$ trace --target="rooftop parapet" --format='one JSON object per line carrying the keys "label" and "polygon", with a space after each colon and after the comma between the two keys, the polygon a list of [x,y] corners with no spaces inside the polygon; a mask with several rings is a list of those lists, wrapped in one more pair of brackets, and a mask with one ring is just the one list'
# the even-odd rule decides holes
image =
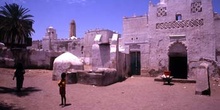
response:
{"label": "rooftop parapet", "polygon": [[144,17],[148,17],[148,15],[147,14],[143,15],[138,15],[140,16],[134,15],[130,17],[123,17],[123,19],[127,19],[138,18]]}
{"label": "rooftop parapet", "polygon": [[101,31],[112,31],[112,30],[100,28],[95,28],[97,29],[92,29],[85,32],[86,33],[94,32]]}

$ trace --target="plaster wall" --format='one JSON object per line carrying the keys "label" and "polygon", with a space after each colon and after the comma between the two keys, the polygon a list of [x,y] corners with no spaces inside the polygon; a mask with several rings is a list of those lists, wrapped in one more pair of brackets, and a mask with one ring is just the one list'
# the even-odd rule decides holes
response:
{"label": "plaster wall", "polygon": [[101,45],[95,44],[93,44],[92,49],[92,58],[91,56],[92,60],[92,64],[93,70],[96,70],[98,68],[109,68],[110,54],[110,45],[108,44],[104,45],[106,44]]}
{"label": "plaster wall", "polygon": [[[24,52],[23,56],[25,60],[23,63],[24,63],[26,68],[38,68],[49,69],[53,69],[50,67],[54,66],[52,65],[53,63],[53,58],[55,58],[62,53],[56,52],[40,51],[35,50],[31,49],[29,49]],[[12,68],[15,66],[11,64],[14,64],[14,59],[13,61],[14,57],[12,55],[11,51],[6,49],[4,50],[0,50],[0,53],[4,55],[5,56],[0,56],[4,58],[5,58],[4,64],[0,65],[0,66],[7,67],[12,67]]]}
{"label": "plaster wall", "polygon": [[[216,38],[216,42],[220,42],[220,14],[215,13],[214,16],[215,17],[214,22],[214,26]],[[219,52],[220,50],[220,44],[218,43],[216,43],[216,47]]]}
{"label": "plaster wall", "polygon": [[[204,57],[209,58],[214,60],[215,56],[215,46],[213,20],[213,12],[212,5],[211,1],[202,0],[202,12],[192,13],[191,12],[191,5],[192,1],[190,0],[169,0],[164,4],[150,5],[149,8],[149,36],[151,40],[150,53],[150,64],[152,68],[158,68],[158,64],[162,59],[164,63],[167,68],[168,66],[168,52],[169,46],[173,43],[171,40],[170,36],[185,36],[185,37],[181,42],[187,46],[188,62],[192,61],[196,61],[200,59],[198,58]],[[167,23],[175,21],[178,22],[182,22],[180,21],[176,21],[176,14],[181,14],[182,16],[182,20],[188,20],[203,19],[203,25],[199,26],[185,27],[162,29],[156,29],[156,24],[159,23]],[[157,17],[157,9],[160,7],[167,7],[166,14],[167,12],[166,16]]]}
{"label": "plaster wall", "polygon": [[[142,75],[147,74],[145,71],[149,71],[151,69],[159,70],[162,69],[168,69],[169,63],[169,57],[168,55],[170,46],[178,41],[187,47],[187,56],[189,68],[191,67],[191,62],[197,61],[201,58],[205,58],[215,60],[216,56],[216,37],[215,28],[219,26],[219,25],[214,27],[213,9],[211,0],[169,0],[165,0],[164,3],[159,3],[155,5],[153,4],[149,4],[149,10],[147,18],[142,17],[126,18],[123,19],[123,36],[125,40],[125,45],[127,41],[128,42],[132,42],[137,44],[140,45],[141,57],[141,63]],[[192,3],[196,2],[200,2],[201,1],[202,5],[202,11],[198,12],[192,12]],[[138,44],[139,42],[138,39],[148,42],[144,44]],[[161,8],[166,9],[162,13],[160,12]],[[181,19],[177,19],[177,15],[181,15]],[[133,36],[139,36],[137,40],[133,38]],[[136,26],[140,25],[139,28]],[[146,21],[142,20],[145,19]]]}
{"label": "plaster wall", "polygon": [[51,40],[49,39],[43,39],[42,42],[42,49],[46,51],[48,51],[52,48],[50,48]]}
{"label": "plaster wall", "polygon": [[145,41],[147,37],[148,22],[148,18],[147,15],[143,15],[145,16],[128,17],[123,18],[123,33],[124,43],[133,42]]}
{"label": "plaster wall", "polygon": [[[110,37],[111,39],[114,32],[115,34],[115,32],[105,29],[94,29],[96,30],[91,30],[85,33],[85,35],[83,41],[83,47],[84,45],[83,52],[83,56],[86,60],[88,64],[89,64],[93,63],[90,61],[92,61],[91,58],[93,55],[92,56],[93,51],[92,53],[92,48],[93,44],[109,44],[110,42],[109,43]],[[94,40],[97,34],[101,34],[102,36],[100,40],[100,42],[95,42]]]}
{"label": "plaster wall", "polygon": [[220,42],[219,44],[220,40],[220,14],[219,17],[215,20],[214,24],[215,28],[214,27],[215,31],[216,35],[215,33],[216,40],[216,58],[217,62],[220,62]]}

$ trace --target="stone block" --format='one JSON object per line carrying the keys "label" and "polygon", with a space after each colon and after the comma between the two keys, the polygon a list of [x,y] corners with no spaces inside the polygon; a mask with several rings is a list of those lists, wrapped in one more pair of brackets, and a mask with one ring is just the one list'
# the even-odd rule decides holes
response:
{"label": "stone block", "polygon": [[101,86],[102,85],[102,81],[103,77],[102,79],[103,75],[100,73],[91,73],[87,72],[83,71],[85,72],[79,72],[78,75],[78,83],[92,85]]}
{"label": "stone block", "polygon": [[118,81],[118,78],[116,70],[106,70],[102,71],[98,70],[99,71],[78,71],[77,80],[78,78],[78,83],[91,85],[100,86],[105,86],[109,85]]}
{"label": "stone block", "polygon": [[210,86],[209,78],[208,67],[209,65],[206,63],[201,63],[197,69],[196,74],[196,90],[195,94],[204,95],[211,95]]}
{"label": "stone block", "polygon": [[77,83],[77,73],[67,73],[66,76],[66,83],[69,84],[73,84]]}

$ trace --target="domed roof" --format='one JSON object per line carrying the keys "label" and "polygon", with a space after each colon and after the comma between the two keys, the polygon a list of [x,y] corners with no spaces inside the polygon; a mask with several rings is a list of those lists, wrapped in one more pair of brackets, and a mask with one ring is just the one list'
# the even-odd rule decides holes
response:
{"label": "domed roof", "polygon": [[83,65],[83,64],[80,59],[76,56],[69,52],[66,52],[57,57],[54,61],[54,63],[71,63],[73,65]]}
{"label": "domed roof", "polygon": [[53,29],[53,27],[51,26],[48,27],[49,29]]}
{"label": "domed roof", "polygon": [[52,79],[54,80],[58,80],[62,77],[60,77],[63,72],[67,73],[68,72],[72,72],[76,70],[83,70],[84,67],[83,64],[80,59],[71,53],[70,52],[66,52],[62,54],[55,59],[53,63],[53,75]]}
{"label": "domed roof", "polygon": [[4,43],[0,42],[0,47],[4,47],[5,46]]}

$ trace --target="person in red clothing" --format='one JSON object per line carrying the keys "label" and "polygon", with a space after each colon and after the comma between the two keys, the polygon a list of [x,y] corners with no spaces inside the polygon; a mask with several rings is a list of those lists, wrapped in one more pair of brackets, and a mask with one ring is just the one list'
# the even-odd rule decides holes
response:
{"label": "person in red clothing", "polygon": [[59,88],[59,90],[61,97],[61,104],[59,104],[65,106],[66,104],[66,95],[65,97],[66,92],[65,87],[66,89],[66,83],[65,76],[66,78],[66,73],[62,73],[61,75],[61,79],[58,84]]}

